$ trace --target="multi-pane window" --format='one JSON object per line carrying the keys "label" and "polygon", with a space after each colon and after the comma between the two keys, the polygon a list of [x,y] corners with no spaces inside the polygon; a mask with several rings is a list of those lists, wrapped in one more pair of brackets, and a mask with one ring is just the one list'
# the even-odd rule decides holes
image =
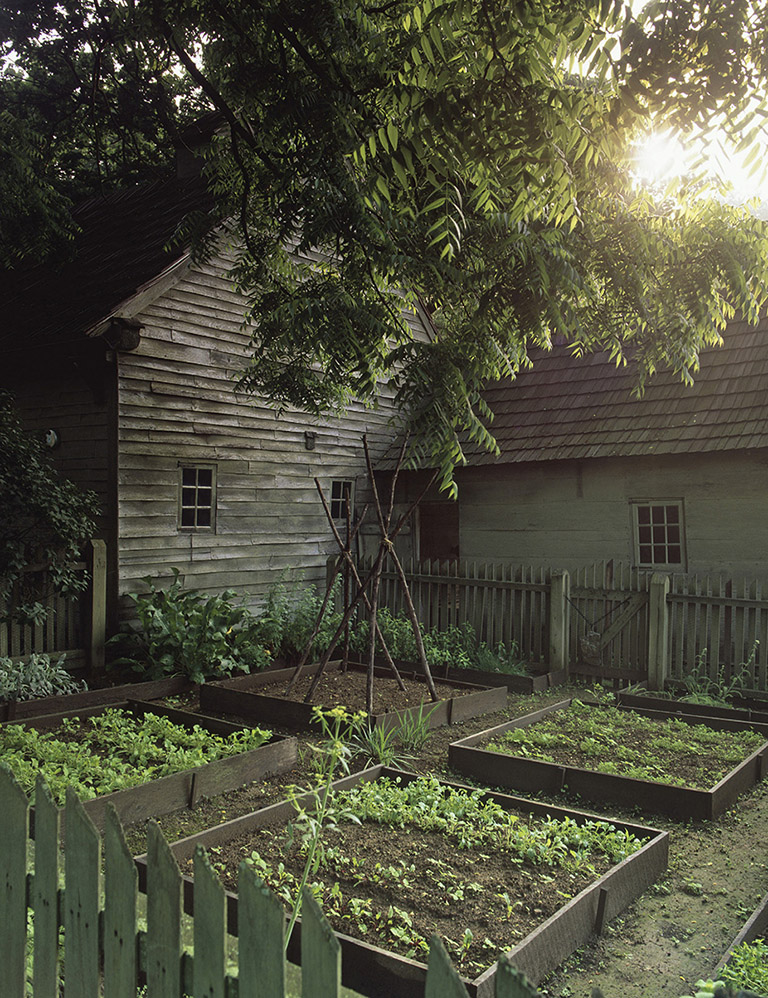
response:
{"label": "multi-pane window", "polygon": [[349,502],[350,510],[350,514],[352,511],[353,495],[353,482],[349,480],[333,480],[331,487],[331,501],[330,506],[332,518],[336,520],[346,520],[347,502]]}
{"label": "multi-pane window", "polygon": [[631,505],[633,509],[636,561],[640,567],[682,567],[685,560],[685,544],[683,514],[683,505],[681,501],[658,501],[656,502],[635,502]]}
{"label": "multi-pane window", "polygon": [[181,466],[180,471],[180,489],[179,522],[180,528],[197,529],[212,529],[215,525],[216,491],[215,468],[208,466],[196,466]]}

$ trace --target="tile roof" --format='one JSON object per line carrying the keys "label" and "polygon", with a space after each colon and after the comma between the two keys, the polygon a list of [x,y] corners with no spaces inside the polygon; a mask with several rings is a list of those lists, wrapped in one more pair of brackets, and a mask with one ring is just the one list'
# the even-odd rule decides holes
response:
{"label": "tile roof", "polygon": [[166,248],[183,218],[193,209],[210,207],[200,179],[180,180],[174,179],[124,189],[106,196],[90,198],[75,210],[75,219],[81,230],[75,239],[72,257],[58,266],[52,262],[0,272],[0,351],[65,342],[79,337],[156,278],[185,253],[181,246]]}
{"label": "tile roof", "polygon": [[535,461],[684,453],[768,447],[768,320],[764,318],[756,328],[740,320],[729,323],[722,348],[709,348],[701,354],[701,366],[692,386],[683,385],[679,377],[666,370],[651,377],[641,398],[633,396],[634,377],[631,368],[619,368],[603,353],[574,359],[563,346],[532,354],[533,367],[520,373],[515,380],[507,379],[489,386],[484,395],[496,419],[489,425],[503,453],[497,458],[471,443],[464,449],[470,466]]}

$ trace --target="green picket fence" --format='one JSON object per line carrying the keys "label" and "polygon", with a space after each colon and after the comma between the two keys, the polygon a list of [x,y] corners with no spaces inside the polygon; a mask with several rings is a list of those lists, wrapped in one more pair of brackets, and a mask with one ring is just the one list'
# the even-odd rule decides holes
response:
{"label": "green picket fence", "polygon": [[[43,780],[37,782],[34,816],[34,847],[29,836],[30,809],[28,800],[6,765],[0,762],[0,912],[0,962],[3,998],[59,998],[63,986],[64,998],[136,998],[140,980],[146,982],[146,998],[284,998],[286,991],[283,949],[286,920],[283,906],[244,864],[239,877],[238,973],[227,973],[225,892],[203,849],[199,848],[194,860],[193,952],[186,952],[182,944],[182,876],[158,825],[150,823],[147,844],[146,931],[138,928],[138,876],[116,811],[108,809],[103,840],[72,790],[68,791],[65,813],[66,840],[60,835],[59,813]],[[338,998],[341,985],[341,945],[312,897],[305,893],[301,918],[302,998]],[[437,936],[430,951],[424,998],[467,998],[467,991]],[[503,958],[496,976],[496,998],[536,998],[538,992]],[[64,888],[59,885],[62,854]]]}

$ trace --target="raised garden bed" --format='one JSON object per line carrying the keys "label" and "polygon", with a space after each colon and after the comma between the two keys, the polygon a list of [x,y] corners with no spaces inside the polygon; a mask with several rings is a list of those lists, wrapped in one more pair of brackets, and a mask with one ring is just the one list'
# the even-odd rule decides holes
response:
{"label": "raised garden bed", "polygon": [[768,725],[768,700],[764,699],[742,697],[734,698],[734,707],[729,707],[701,704],[655,695],[650,691],[642,691],[636,692],[625,689],[617,692],[616,697],[618,703],[636,710],[656,710],[660,709],[673,712],[678,716],[705,717],[713,717]]}
{"label": "raised garden bed", "polygon": [[[434,679],[456,682],[469,683],[487,687],[503,686],[511,693],[529,693],[540,692],[565,683],[568,679],[564,670],[547,671],[545,666],[531,666],[529,672],[523,675],[502,672],[462,668],[445,665],[432,667],[431,671]],[[397,660],[396,665],[404,672],[420,675],[422,670],[418,662]],[[385,664],[381,659],[381,665]]]}
{"label": "raised garden bed", "polygon": [[[638,778],[597,771],[586,764],[582,766],[545,761],[488,749],[487,744],[505,733],[531,726],[556,712],[568,709],[573,701],[569,699],[452,743],[449,748],[449,763],[456,771],[480,780],[489,785],[507,787],[530,792],[558,793],[564,789],[594,803],[613,802],[640,808],[644,812],[665,814],[677,819],[711,819],[722,813],[743,793],[760,781],[768,772],[768,742],[763,742],[746,756],[743,761],[706,789],[675,785],[669,782]],[[705,717],[698,722],[718,731],[753,731],[755,726],[736,721]],[[675,712],[649,711],[656,720],[676,719],[692,725],[697,721],[678,718]],[[595,711],[606,710],[598,704],[583,706]]]}
{"label": "raised garden bed", "polygon": [[[200,797],[212,797],[240,787],[271,774],[282,773],[292,768],[297,760],[297,743],[295,738],[272,735],[263,745],[203,764],[83,801],[84,808],[98,828],[102,829],[107,805],[112,804],[125,825],[138,822],[186,807],[193,807]],[[214,735],[227,736],[248,730],[244,726],[146,702],[133,701],[120,708],[138,718],[151,713],[165,718],[189,730],[197,726]],[[8,727],[22,726],[40,731],[54,731],[65,718],[88,718],[104,714],[113,704],[87,710],[27,719],[8,723]]]}
{"label": "raised garden bed", "polygon": [[[303,703],[304,687],[298,686],[291,700],[281,695],[295,670],[288,669],[250,675],[203,685],[200,689],[200,705],[202,711],[232,715],[265,723],[300,730],[312,728],[314,703],[328,708],[339,704],[352,709],[359,708],[354,698],[360,691],[365,672],[362,667],[351,665],[344,671],[339,662],[330,662],[316,692],[313,704]],[[485,688],[462,682],[439,683],[438,694],[443,698],[434,703],[430,700],[423,676],[413,673],[401,674],[408,688],[407,700],[402,700],[389,670],[375,669],[374,702],[381,702],[385,693],[389,700],[381,712],[374,713],[370,719],[373,726],[398,727],[406,717],[429,713],[428,726],[432,728],[459,722],[506,707],[506,691],[505,687]],[[318,669],[317,664],[301,668],[301,680],[305,685]]]}
{"label": "raised garden bed", "polygon": [[194,688],[194,684],[182,677],[174,677],[166,679],[98,688],[68,694],[34,698],[27,700],[10,701],[0,700],[0,722],[11,720],[72,711],[135,700],[147,701],[184,693]]}
{"label": "raised garden bed", "polygon": [[742,929],[734,939],[726,952],[714,970],[713,977],[717,978],[721,970],[728,962],[735,950],[744,943],[750,943],[761,938],[768,938],[768,893],[763,898]]}
{"label": "raised garden bed", "polygon": [[[568,900],[555,898],[553,915],[545,916],[537,907],[550,867],[543,865],[522,866],[517,852],[497,852],[492,844],[472,845],[472,850],[462,850],[449,838],[447,853],[452,857],[462,854],[470,861],[474,852],[482,854],[470,867],[470,877],[480,876],[479,868],[499,864],[495,874],[501,879],[500,892],[507,883],[506,902],[511,910],[528,903],[533,926],[507,953],[511,962],[536,983],[607,922],[618,915],[665,871],[667,863],[668,834],[629,823],[611,822],[617,839],[626,845],[625,836],[635,836],[645,841],[637,851],[613,864],[605,858],[603,872],[587,876],[588,882]],[[374,998],[396,994],[401,998],[423,997],[426,966],[419,961],[393,952],[351,935],[336,933],[341,945],[344,984]],[[241,841],[250,842],[263,829],[271,829],[282,842],[282,830],[294,813],[293,804],[282,802],[178,841],[170,847],[181,865],[192,857],[198,844],[210,849],[212,862],[221,870],[228,858],[237,865],[242,857]],[[473,791],[480,803],[495,802],[503,812],[512,812],[520,823],[552,818],[582,826],[600,819],[588,814],[500,794]],[[445,910],[451,884],[444,870],[448,864],[432,865],[428,896],[423,896],[430,922],[434,905]],[[419,778],[379,766],[334,783],[337,791],[388,777],[407,787]],[[464,982],[471,996],[490,998],[494,994],[497,953],[491,946],[483,972]],[[478,942],[497,916],[490,910],[502,893],[477,895],[483,903],[481,921],[473,927]],[[418,849],[421,844],[424,865],[434,859],[433,839],[440,833],[431,832],[421,841],[422,832],[409,826],[408,841]],[[382,868],[394,861],[391,851],[381,848],[382,826],[374,823],[369,832],[378,843],[373,849],[361,849],[361,855],[382,859]],[[227,893],[228,929],[237,935],[238,897],[232,890]],[[289,959],[298,959],[300,940],[300,922],[290,939]],[[184,876],[185,910],[193,912],[192,879]],[[146,880],[146,857],[137,857],[141,886]],[[468,791],[453,784],[439,783],[436,792],[442,796],[448,788]],[[382,869],[382,877],[394,869],[415,880],[416,874],[405,868]],[[520,882],[531,885],[527,898],[519,889]],[[453,904],[446,906],[453,926]],[[333,846],[333,839],[325,840],[327,849]],[[511,931],[505,947],[515,938]],[[464,884],[466,891],[478,885]]]}

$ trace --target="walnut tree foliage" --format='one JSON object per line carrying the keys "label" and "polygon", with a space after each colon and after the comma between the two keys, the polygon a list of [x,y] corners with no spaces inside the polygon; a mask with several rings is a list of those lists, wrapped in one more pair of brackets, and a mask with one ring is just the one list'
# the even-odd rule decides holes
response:
{"label": "walnut tree foliage", "polygon": [[[716,342],[736,310],[755,320],[768,288],[766,224],[712,196],[698,175],[662,192],[643,189],[632,179],[631,144],[652,126],[703,135],[719,124],[744,149],[762,136],[768,56],[768,8],[754,0],[655,0],[635,15],[617,0],[255,0],[125,0],[17,1],[4,11],[0,25],[14,53],[12,85],[35,90],[40,67],[50,63],[70,84],[92,118],[81,185],[104,182],[104,172],[140,173],[153,158],[152,122],[169,137],[196,108],[214,109],[222,123],[209,147],[205,169],[219,206],[215,217],[190,218],[187,228],[202,256],[213,244],[215,221],[225,218],[238,253],[233,275],[247,299],[253,353],[239,385],[283,408],[296,405],[318,414],[343,405],[351,396],[373,401],[379,378],[391,377],[412,435],[413,456],[437,465],[447,483],[467,437],[494,448],[481,392],[484,382],[519,371],[532,347],[565,340],[576,351],[603,350],[636,368],[638,387],[658,368],[669,366],[690,380],[702,346]],[[84,128],[60,115],[52,144],[63,151],[46,176],[53,192],[78,185],[77,140]],[[428,315],[429,341],[416,341],[401,315],[402,300]],[[43,107],[27,127],[44,136],[51,109]]]}

